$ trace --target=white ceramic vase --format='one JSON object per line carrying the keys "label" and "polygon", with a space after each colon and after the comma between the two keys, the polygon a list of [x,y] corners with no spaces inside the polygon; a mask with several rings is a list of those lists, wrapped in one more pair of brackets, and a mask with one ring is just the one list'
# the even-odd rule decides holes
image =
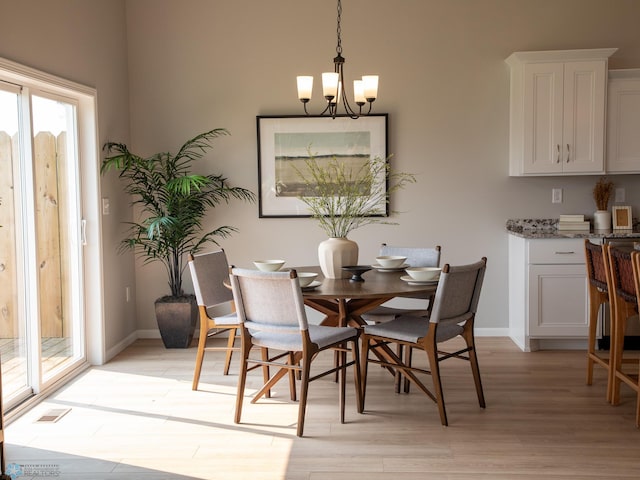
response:
{"label": "white ceramic vase", "polygon": [[342,270],[342,266],[348,266],[357,265],[359,249],[357,243],[347,238],[328,238],[319,244],[318,251],[319,264],[325,277],[331,279],[350,278],[351,274]]}
{"label": "white ceramic vase", "polygon": [[607,210],[597,210],[593,215],[593,222],[595,231],[611,231],[612,221],[611,213]]}

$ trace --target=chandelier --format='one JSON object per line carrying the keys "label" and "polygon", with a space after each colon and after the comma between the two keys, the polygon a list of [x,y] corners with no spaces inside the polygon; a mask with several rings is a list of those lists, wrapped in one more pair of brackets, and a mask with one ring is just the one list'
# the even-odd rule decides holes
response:
{"label": "chandelier", "polygon": [[[345,59],[342,55],[341,34],[341,17],[342,11],[341,0],[337,0],[337,42],[336,51],[337,55],[334,59],[334,71],[322,73],[323,94],[327,104],[325,108],[319,115],[329,115],[335,118],[338,113],[338,106],[342,104],[346,115],[354,119],[362,115],[368,115],[371,111],[372,104],[377,97],[378,75],[364,75],[361,80],[354,80],[354,101],[357,106],[357,113],[348,101],[346,90],[344,86],[344,67]],[[309,115],[306,104],[311,100],[313,84],[313,76],[297,76],[298,97],[304,106],[305,115]],[[363,106],[368,103],[368,109],[363,113]]]}

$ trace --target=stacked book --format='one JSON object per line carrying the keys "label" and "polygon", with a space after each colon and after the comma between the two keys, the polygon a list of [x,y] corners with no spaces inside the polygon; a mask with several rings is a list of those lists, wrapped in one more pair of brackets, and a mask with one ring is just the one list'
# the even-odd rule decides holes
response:
{"label": "stacked book", "polygon": [[557,231],[590,231],[590,222],[584,218],[584,215],[560,215],[559,221],[557,225]]}

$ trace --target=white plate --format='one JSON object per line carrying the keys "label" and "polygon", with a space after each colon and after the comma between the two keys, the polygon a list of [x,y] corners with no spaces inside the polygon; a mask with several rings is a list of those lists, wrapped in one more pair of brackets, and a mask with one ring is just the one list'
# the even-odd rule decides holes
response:
{"label": "white plate", "polygon": [[310,284],[304,287],[301,287],[302,290],[305,291],[313,290],[322,284],[322,282],[318,281],[312,281]]}
{"label": "white plate", "polygon": [[404,281],[409,283],[411,285],[435,285],[437,284],[439,280],[438,279],[434,280],[424,281],[418,281],[407,275],[408,276],[403,276],[399,278]]}
{"label": "white plate", "polygon": [[396,272],[405,270],[410,265],[406,263],[398,267],[394,267],[390,268],[388,267],[384,267],[378,264],[374,264],[370,265],[376,270],[382,272]]}

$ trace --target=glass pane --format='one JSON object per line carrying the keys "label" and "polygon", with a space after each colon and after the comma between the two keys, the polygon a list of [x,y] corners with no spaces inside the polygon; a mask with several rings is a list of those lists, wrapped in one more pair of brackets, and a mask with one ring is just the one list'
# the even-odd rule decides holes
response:
{"label": "glass pane", "polygon": [[80,340],[81,300],[79,226],[77,156],[75,128],[75,107],[69,103],[33,96],[32,101],[35,202],[36,245],[38,272],[42,375],[45,380],[74,360],[83,356],[83,346]]}
{"label": "glass pane", "polygon": [[25,316],[20,314],[22,300],[18,296],[18,280],[22,277],[20,268],[24,267],[16,260],[23,257],[19,249],[17,222],[20,218],[19,197],[15,194],[14,181],[17,177],[16,170],[20,163],[18,128],[18,94],[0,89],[0,353],[2,364],[3,397],[6,405],[12,404],[8,399],[24,395],[25,391],[30,392],[28,377],[28,357],[26,347],[25,322],[19,320]]}

